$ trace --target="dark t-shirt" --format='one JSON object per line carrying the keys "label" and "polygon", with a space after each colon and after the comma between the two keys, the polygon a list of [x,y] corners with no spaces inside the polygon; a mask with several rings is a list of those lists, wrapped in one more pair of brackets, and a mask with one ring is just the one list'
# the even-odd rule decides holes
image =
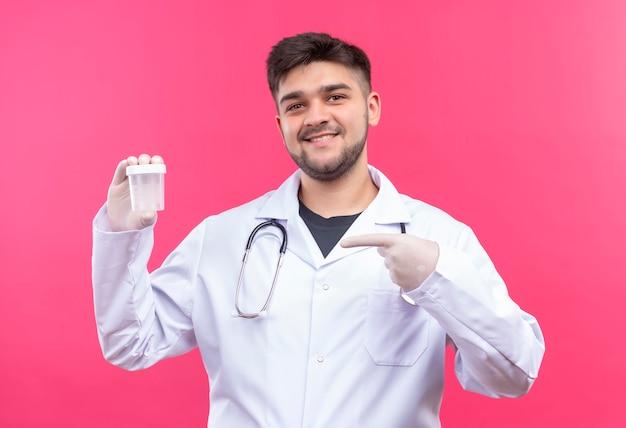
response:
{"label": "dark t-shirt", "polygon": [[310,210],[299,200],[299,214],[309,229],[318,245],[324,257],[326,257],[360,214],[345,216],[339,216],[327,218],[322,217]]}

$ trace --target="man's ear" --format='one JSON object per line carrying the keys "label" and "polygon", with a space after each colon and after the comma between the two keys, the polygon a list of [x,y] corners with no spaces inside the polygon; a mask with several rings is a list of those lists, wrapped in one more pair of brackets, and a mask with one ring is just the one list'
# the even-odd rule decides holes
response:
{"label": "man's ear", "polygon": [[283,139],[283,144],[285,144],[285,140],[281,125],[281,120],[279,115],[276,115],[275,118],[276,125],[278,130],[281,135],[282,141]]}
{"label": "man's ear", "polygon": [[375,92],[371,92],[368,96],[367,100],[368,110],[368,124],[371,126],[376,126],[380,120],[381,108],[381,104],[380,95]]}

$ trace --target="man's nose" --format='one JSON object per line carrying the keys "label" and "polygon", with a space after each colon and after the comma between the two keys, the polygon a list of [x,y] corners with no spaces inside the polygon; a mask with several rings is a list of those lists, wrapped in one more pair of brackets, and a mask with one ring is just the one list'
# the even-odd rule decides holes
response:
{"label": "man's nose", "polygon": [[320,124],[329,122],[330,118],[330,112],[328,106],[324,103],[320,101],[316,101],[310,103],[307,109],[304,124],[308,126],[315,126]]}

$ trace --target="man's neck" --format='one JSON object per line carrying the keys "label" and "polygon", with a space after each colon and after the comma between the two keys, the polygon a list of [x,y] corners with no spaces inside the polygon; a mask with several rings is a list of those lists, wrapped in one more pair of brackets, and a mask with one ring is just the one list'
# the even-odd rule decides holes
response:
{"label": "man's neck", "polygon": [[302,173],[299,196],[304,205],[312,211],[325,218],[357,214],[365,210],[377,195],[378,189],[372,181],[367,166],[355,168],[339,180],[328,182],[315,181]]}

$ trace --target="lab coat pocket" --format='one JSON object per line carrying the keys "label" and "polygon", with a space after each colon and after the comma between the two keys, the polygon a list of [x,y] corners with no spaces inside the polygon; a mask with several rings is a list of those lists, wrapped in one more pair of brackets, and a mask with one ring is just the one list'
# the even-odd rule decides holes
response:
{"label": "lab coat pocket", "polygon": [[420,306],[411,306],[404,301],[397,290],[383,289],[373,289],[368,292],[368,309],[365,330],[365,346],[375,364],[390,366],[412,366],[427,349],[430,317]]}

